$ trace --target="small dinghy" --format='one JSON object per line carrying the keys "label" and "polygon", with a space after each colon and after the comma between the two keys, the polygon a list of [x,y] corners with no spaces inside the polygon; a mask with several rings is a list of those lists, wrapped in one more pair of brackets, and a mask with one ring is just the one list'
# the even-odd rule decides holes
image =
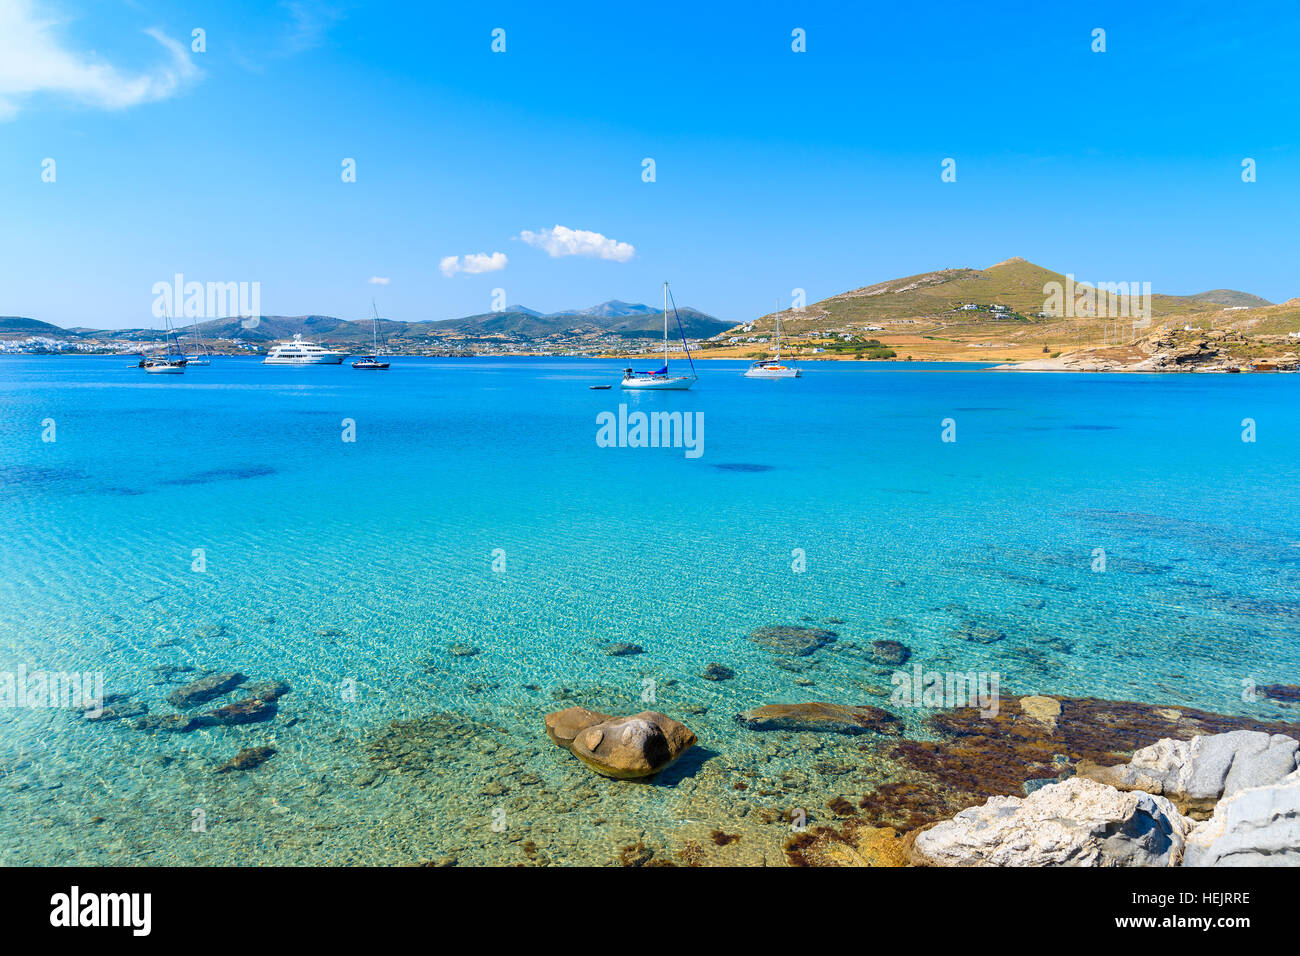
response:
{"label": "small dinghy", "polygon": [[593,385],[589,386],[589,389],[594,390],[607,390],[612,388],[612,386],[607,384],[601,385]]}

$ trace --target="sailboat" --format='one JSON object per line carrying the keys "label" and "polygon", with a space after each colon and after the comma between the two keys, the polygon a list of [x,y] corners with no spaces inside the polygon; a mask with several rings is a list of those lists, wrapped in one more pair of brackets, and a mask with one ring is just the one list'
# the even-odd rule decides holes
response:
{"label": "sailboat", "polygon": [[778,298],[776,313],[776,345],[774,358],[756,361],[743,373],[746,378],[778,379],[797,378],[801,377],[801,369],[782,364],[780,360],[780,349],[781,333],[779,300]]}
{"label": "sailboat", "polygon": [[194,346],[194,354],[187,354],[185,357],[187,366],[210,366],[210,360],[209,354],[206,348],[202,343],[200,339],[196,321],[191,324],[191,330]]}
{"label": "sailboat", "polygon": [[[165,309],[165,321],[166,333],[164,337],[163,354],[157,358],[144,358],[141,365],[148,374],[183,374],[187,363],[186,358],[179,354],[179,345],[176,341],[169,309]],[[169,355],[167,351],[169,337],[174,345],[174,351]]]}
{"label": "sailboat", "polygon": [[637,372],[630,368],[625,369],[621,387],[625,389],[652,390],[685,390],[690,388],[697,380],[682,326],[674,304],[673,313],[676,318],[684,349],[691,366],[691,374],[674,376],[669,374],[668,348],[668,327],[669,287],[665,281],[663,285],[664,301],[664,364],[660,370]]}
{"label": "sailboat", "polygon": [[374,370],[385,370],[389,369],[389,362],[380,362],[377,356],[378,351],[377,342],[377,307],[372,299],[372,354],[352,363],[353,369]]}

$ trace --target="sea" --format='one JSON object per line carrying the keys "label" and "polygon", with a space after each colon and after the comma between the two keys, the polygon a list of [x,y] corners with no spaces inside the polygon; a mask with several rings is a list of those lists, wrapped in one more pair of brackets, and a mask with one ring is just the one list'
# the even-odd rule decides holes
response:
{"label": "sea", "polygon": [[[919,740],[931,733],[924,708],[897,706],[900,671],[990,675],[1002,692],[1159,703],[1269,720],[1294,719],[1294,709],[1252,693],[1255,685],[1300,683],[1300,377],[1278,375],[1010,373],[975,364],[807,362],[799,380],[747,380],[741,362],[701,361],[690,391],[622,391],[622,362],[573,358],[392,358],[389,371],[268,367],[253,358],[218,357],[179,376],[148,376],[124,356],[0,358],[0,680],[0,835],[0,864],[619,864],[692,837],[741,863],[779,862],[782,825],[759,810],[806,806],[814,819],[836,795],[869,807],[872,784],[898,778],[885,749],[864,751],[862,737],[752,730],[735,716],[761,705],[815,701],[885,707]],[[545,736],[544,715],[572,705],[619,715],[654,709],[690,726],[700,742],[670,770],[645,783],[600,778]],[[167,696],[209,674],[288,684],[269,720],[168,731],[141,719],[177,713]],[[122,718],[88,720],[74,702],[24,699],[18,676],[94,675]],[[834,636],[808,656],[778,653],[752,633],[775,625]],[[872,641],[903,644],[907,663],[882,667]],[[661,442],[640,441],[636,422],[662,428]],[[711,832],[748,834],[721,849]],[[710,663],[733,676],[707,680]]]}

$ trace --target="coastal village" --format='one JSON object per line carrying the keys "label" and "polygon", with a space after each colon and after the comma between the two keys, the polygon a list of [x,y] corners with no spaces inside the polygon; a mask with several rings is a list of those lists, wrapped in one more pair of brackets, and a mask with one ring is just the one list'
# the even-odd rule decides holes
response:
{"label": "coastal village", "polygon": [[[1054,288],[1094,288],[1015,257],[982,270],[948,269],[864,287],[781,313],[781,352],[786,359],[810,362],[857,361],[971,362],[1029,371],[1242,372],[1288,372],[1300,369],[1300,297],[1278,304],[1228,289],[1193,295],[1096,295],[1079,311],[1048,292]],[[547,316],[525,309],[443,322],[379,320],[379,348],[387,355],[446,357],[563,356],[633,360],[662,353],[660,341],[650,332],[663,313],[644,306],[619,305],[618,321],[600,317],[602,307]],[[206,320],[177,330],[179,337],[214,354],[263,356],[278,339],[298,334],[331,347],[354,351],[370,349],[370,322],[351,322],[324,316],[268,316],[253,322],[235,319]],[[164,348],[163,332],[149,327],[121,330],[64,329],[31,319],[0,317],[0,354],[139,354]],[[734,325],[695,310],[691,313],[686,345],[697,359],[754,360],[772,355],[776,347],[776,313]],[[680,340],[670,343],[669,352],[683,353]],[[644,321],[630,325],[628,315]]]}

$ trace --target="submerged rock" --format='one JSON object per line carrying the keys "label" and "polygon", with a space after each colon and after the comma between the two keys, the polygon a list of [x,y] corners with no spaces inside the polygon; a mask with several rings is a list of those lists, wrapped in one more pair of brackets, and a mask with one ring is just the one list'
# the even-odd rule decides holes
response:
{"label": "submerged rock", "polygon": [[867,733],[896,734],[901,731],[901,723],[897,717],[884,709],[871,705],[850,706],[820,702],[766,705],[735,715],[735,721],[751,730],[766,731],[811,731],[854,735]]}
{"label": "submerged rock", "polygon": [[214,771],[219,774],[234,771],[245,771],[253,769],[266,762],[277,752],[275,748],[268,746],[262,746],[251,748],[243,748],[229,761]]}
{"label": "submerged rock", "polygon": [[1184,866],[1300,866],[1300,769],[1274,784],[1240,790],[1220,801],[1209,819],[1197,825],[1188,836]]}
{"label": "submerged rock", "polygon": [[274,701],[291,692],[292,688],[287,683],[277,680],[268,680],[246,685],[243,689],[247,696],[251,698],[256,698],[266,701]]}
{"label": "submerged rock", "polygon": [[1054,731],[1062,710],[1060,701],[1054,698],[1043,696],[1034,695],[1020,698],[1020,707],[1026,717],[1040,723],[1049,731]]}
{"label": "submerged rock", "polygon": [[188,709],[228,693],[246,680],[245,676],[237,671],[228,673],[208,675],[178,689],[168,696],[167,701],[177,708]]}
{"label": "submerged rock", "polygon": [[481,652],[480,648],[468,645],[458,643],[451,645],[448,649],[449,653],[457,657],[468,657],[477,655]]}
{"label": "submerged rock", "polygon": [[735,677],[735,671],[730,668],[715,662],[710,662],[700,676],[704,679],[712,681],[722,681],[731,679]]}
{"label": "submerged rock", "polygon": [[127,719],[147,714],[149,709],[146,703],[119,699],[115,702],[110,702],[107,696],[103,701],[96,703],[82,712],[83,719],[92,722],[101,722]]}
{"label": "submerged rock", "polygon": [[640,645],[623,642],[618,642],[604,646],[604,653],[608,656],[617,657],[632,656],[641,654],[645,651]]}
{"label": "submerged rock", "polygon": [[1300,686],[1293,685],[1270,684],[1257,686],[1255,691],[1265,697],[1283,703],[1300,703]]}
{"label": "submerged rock", "polygon": [[696,735],[685,726],[659,713],[647,711],[636,715],[612,719],[585,729],[575,737],[571,751],[591,769],[602,775],[622,779],[642,778],[660,772],[696,743]]}
{"label": "submerged rock", "polygon": [[249,697],[220,707],[194,718],[193,725],[198,726],[222,725],[227,726],[266,721],[275,717],[278,711],[277,704],[272,700],[268,701],[257,697]]}
{"label": "submerged rock", "polygon": [[967,625],[950,631],[948,636],[971,643],[982,644],[992,644],[1006,639],[1005,633],[998,629],[974,625]]}
{"label": "submerged rock", "polygon": [[135,722],[132,726],[134,730],[176,733],[186,733],[201,725],[196,722],[198,718],[184,714],[151,714]]}
{"label": "submerged rock", "polygon": [[982,806],[968,808],[949,820],[915,834],[911,847],[914,863],[942,866],[1175,866],[1181,859],[1190,823],[1166,798],[1140,792],[1126,792],[1078,777],[1036,789],[1029,797],[995,796]]}
{"label": "submerged rock", "polygon": [[772,625],[755,629],[748,635],[751,640],[775,654],[800,657],[807,656],[835,641],[838,636],[836,632],[819,628],[784,625]]}
{"label": "submerged rock", "polygon": [[873,640],[871,644],[870,658],[873,662],[885,666],[900,666],[908,661],[911,656],[911,649],[901,642],[894,640]]}
{"label": "submerged rock", "polygon": [[1194,737],[1189,741],[1164,738],[1135,752],[1128,764],[1105,767],[1087,761],[1077,768],[1080,775],[1123,790],[1140,790],[1167,797],[1185,812],[1200,815],[1208,814],[1219,800],[1244,789],[1275,784],[1298,768],[1300,745],[1296,740],[1285,735],[1243,730],[1228,733]]}

